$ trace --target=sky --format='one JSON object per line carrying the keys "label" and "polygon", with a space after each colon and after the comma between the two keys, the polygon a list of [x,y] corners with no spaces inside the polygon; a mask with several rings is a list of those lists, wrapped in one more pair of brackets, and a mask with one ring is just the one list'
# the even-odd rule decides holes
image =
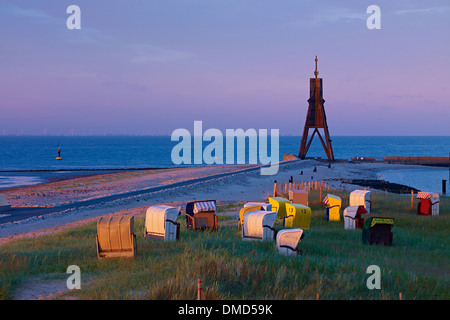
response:
{"label": "sky", "polygon": [[[319,77],[323,78],[323,89],[328,126],[331,136],[362,135],[450,135],[450,2],[446,0],[415,1],[355,0],[336,1],[266,0],[77,0],[64,1],[1,0],[0,5],[0,135],[170,135],[177,127],[193,131],[194,121],[203,121],[203,129],[280,129],[280,135],[301,135],[305,121],[309,95],[309,78],[314,77],[314,57],[318,56]],[[81,29],[67,29],[67,7],[74,4],[81,8]],[[381,29],[369,29],[365,23],[371,14],[366,11],[371,4],[380,7]]]}

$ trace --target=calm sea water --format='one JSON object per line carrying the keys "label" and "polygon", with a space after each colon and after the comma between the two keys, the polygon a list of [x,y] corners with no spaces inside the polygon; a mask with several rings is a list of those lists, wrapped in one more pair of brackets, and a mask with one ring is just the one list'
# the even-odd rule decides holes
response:
{"label": "calm sea water", "polygon": [[[6,136],[0,138],[0,188],[23,185],[28,185],[76,174],[80,175],[90,173],[78,170],[155,168],[174,167],[171,158],[172,148],[179,142],[172,142],[169,136],[112,136],[90,137],[69,137],[61,136],[32,137]],[[381,160],[385,156],[449,156],[450,148],[450,136],[444,137],[390,137],[336,136],[332,141],[335,158],[340,159],[350,159],[354,156],[371,156]],[[286,136],[280,137],[279,161],[284,154],[297,154],[299,149],[301,137]],[[315,138],[308,152],[308,156],[326,158],[319,140]],[[64,160],[56,160],[58,144],[61,148],[61,155]],[[46,170],[39,172],[27,172],[30,170]],[[210,142],[204,142],[203,147],[207,146]],[[246,160],[248,163],[248,147]]]}

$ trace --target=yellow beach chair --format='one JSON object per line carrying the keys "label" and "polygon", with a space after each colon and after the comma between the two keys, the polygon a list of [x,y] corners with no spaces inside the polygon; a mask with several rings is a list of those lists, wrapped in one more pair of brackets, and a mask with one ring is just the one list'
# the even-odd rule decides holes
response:
{"label": "yellow beach chair", "polygon": [[286,216],[286,203],[290,203],[291,202],[287,199],[283,197],[269,197],[268,199],[270,204],[272,204],[272,211],[277,212],[277,218],[279,222],[282,222],[284,217]]}
{"label": "yellow beach chair", "polygon": [[256,211],[261,211],[262,209],[261,205],[252,205],[250,206],[245,206],[240,210],[239,215],[238,230],[241,231],[243,223],[244,215],[249,212]]}
{"label": "yellow beach chair", "polygon": [[295,228],[308,229],[310,228],[311,214],[311,209],[303,204],[286,203],[286,215],[283,220],[283,226],[287,228]]}
{"label": "yellow beach chair", "polygon": [[337,196],[329,194],[327,194],[323,201],[327,206],[326,209],[326,220],[329,221],[340,221],[340,210],[342,202],[341,198]]}

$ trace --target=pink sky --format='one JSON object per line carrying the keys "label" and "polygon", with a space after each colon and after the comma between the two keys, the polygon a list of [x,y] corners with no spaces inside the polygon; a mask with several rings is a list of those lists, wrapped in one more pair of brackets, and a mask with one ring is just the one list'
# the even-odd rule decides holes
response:
{"label": "pink sky", "polygon": [[319,76],[324,79],[325,108],[331,135],[450,135],[448,124],[450,117],[450,89],[448,77],[450,73],[450,3],[446,1],[376,1],[381,9],[381,30],[369,30],[366,25],[368,1],[330,1],[311,2],[292,0],[282,1],[209,1],[205,0],[129,1],[76,1],[82,11],[82,30],[66,29],[66,9],[72,2],[6,0],[0,4],[0,134],[76,134],[170,134],[176,128],[192,129],[194,120],[201,120],[206,128],[255,128],[280,129],[280,135],[300,135],[305,121],[309,88],[309,78],[313,76],[315,54],[319,59]]}

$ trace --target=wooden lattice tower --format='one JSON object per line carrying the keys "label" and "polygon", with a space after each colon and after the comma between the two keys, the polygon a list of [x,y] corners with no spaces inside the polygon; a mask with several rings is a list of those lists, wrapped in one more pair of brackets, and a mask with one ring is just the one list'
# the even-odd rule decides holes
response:
{"label": "wooden lattice tower", "polygon": [[[319,73],[317,69],[317,55],[315,61],[315,70],[314,72],[315,78],[310,78],[310,97],[308,100],[309,105],[300,148],[298,157],[301,159],[305,159],[307,153],[314,136],[317,133],[329,161],[335,161],[327,124],[324,106],[322,79],[317,77]],[[309,129],[313,129],[313,132],[308,142]],[[325,142],[321,135],[319,129],[323,129],[325,140]]]}

